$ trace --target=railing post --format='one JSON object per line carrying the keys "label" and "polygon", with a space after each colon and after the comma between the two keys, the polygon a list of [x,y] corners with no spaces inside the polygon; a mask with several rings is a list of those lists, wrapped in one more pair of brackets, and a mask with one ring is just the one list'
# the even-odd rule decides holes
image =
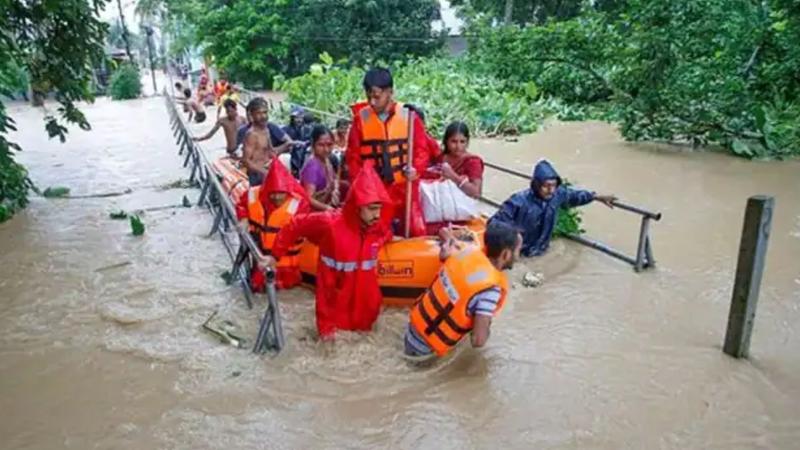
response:
{"label": "railing post", "polygon": [[642,271],[647,265],[646,247],[649,235],[649,218],[646,216],[642,216],[638,245],[637,244],[636,263],[633,269],[637,272]]}
{"label": "railing post", "polygon": [[749,351],[750,340],[752,333],[757,303],[764,266],[774,207],[774,197],[760,195],[751,197],[747,201],[744,219],[736,272],[723,351],[730,356],[737,358],[747,358]]}

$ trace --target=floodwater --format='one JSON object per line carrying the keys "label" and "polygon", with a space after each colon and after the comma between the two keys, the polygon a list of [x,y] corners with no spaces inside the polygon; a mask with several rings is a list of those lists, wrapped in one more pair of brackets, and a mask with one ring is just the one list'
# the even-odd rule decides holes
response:
{"label": "floodwater", "polygon": [[[219,238],[207,238],[212,218],[203,209],[179,207],[145,212],[146,235],[133,238],[128,222],[109,219],[108,212],[180,204],[184,194],[195,202],[198,190],[163,188],[187,175],[172,139],[162,98],[117,102],[104,99],[84,108],[94,131],[72,131],[65,145],[46,139],[40,111],[16,104],[9,107],[21,130],[13,136],[25,149],[19,157],[40,187],[64,185],[76,195],[132,190],[129,194],[108,198],[56,199],[32,198],[30,207],[0,226],[0,410],[0,447],[19,449],[70,448],[558,448],[791,449],[800,441],[800,184],[798,162],[752,162],[670,146],[624,143],[611,126],[601,123],[556,123],[517,142],[475,140],[472,148],[489,159],[527,172],[538,158],[547,157],[574,182],[665,214],[653,227],[653,247],[658,268],[638,275],[623,263],[572,242],[556,240],[547,256],[522,262],[509,275],[516,283],[506,310],[495,320],[489,345],[479,352],[468,348],[438,367],[414,370],[400,358],[404,311],[385,311],[372,335],[343,334],[332,348],[315,341],[312,295],[301,289],[279,294],[288,344],[280,357],[260,357],[222,345],[199,328],[215,310],[254,337],[264,302],[259,297],[254,310],[247,310],[240,290],[226,285],[219,275],[230,266]],[[775,195],[777,204],[749,361],[732,360],[721,352],[746,197],[759,193]],[[592,204],[583,210],[588,235],[632,253],[638,234],[638,217]],[[485,194],[498,200],[525,186],[525,181],[487,170]],[[529,270],[544,273],[544,286],[524,289],[518,281]],[[221,134],[205,146],[212,155],[222,152]],[[192,129],[208,130],[210,122]]]}

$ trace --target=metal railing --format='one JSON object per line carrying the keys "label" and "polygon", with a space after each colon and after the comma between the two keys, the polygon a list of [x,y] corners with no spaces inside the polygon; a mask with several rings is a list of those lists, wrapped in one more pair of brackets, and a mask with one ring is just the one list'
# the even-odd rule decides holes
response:
{"label": "metal railing", "polygon": [[[566,234],[567,238],[607,254],[632,265],[636,272],[655,267],[650,237],[650,220],[659,221],[663,215],[659,212],[655,213],[617,200],[610,203],[615,207],[641,216],[640,233],[635,257],[629,256],[598,241],[575,234]],[[532,177],[527,174],[495,164],[484,161],[485,166],[493,169],[531,181]],[[483,201],[499,208],[501,204],[493,200],[482,197]]]}
{"label": "metal railing", "polygon": [[[191,132],[187,128],[176,107],[172,97],[168,96],[165,89],[164,95],[174,137],[179,148],[179,155],[186,154],[182,166],[187,167],[191,164],[190,183],[199,183],[201,190],[197,206],[208,208],[214,218],[209,236],[219,235],[232,262],[231,276],[233,281],[240,283],[244,292],[248,308],[252,310],[254,293],[250,284],[250,275],[253,270],[265,270],[257,268],[256,261],[263,259],[264,255],[248,231],[238,225],[234,206],[220,183],[219,175],[215,173],[205,153],[198,143],[193,141]],[[262,354],[268,350],[279,352],[285,347],[285,343],[279,307],[275,290],[275,276],[272,270],[266,269],[266,294],[267,302],[265,311],[261,321],[253,352]],[[228,235],[231,230],[235,231],[238,238],[237,243]]]}

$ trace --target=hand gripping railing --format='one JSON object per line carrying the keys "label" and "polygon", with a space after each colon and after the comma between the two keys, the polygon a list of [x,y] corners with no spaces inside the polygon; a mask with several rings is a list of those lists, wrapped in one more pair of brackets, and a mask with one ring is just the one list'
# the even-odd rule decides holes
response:
{"label": "hand gripping railing", "polygon": [[[234,206],[220,183],[219,176],[212,168],[209,160],[199,144],[193,141],[191,133],[182,119],[172,99],[164,94],[174,136],[179,147],[179,155],[186,154],[183,164],[185,168],[191,163],[190,182],[199,184],[201,191],[198,201],[198,206],[206,207],[213,214],[214,220],[209,236],[218,233],[233,263],[231,271],[232,280],[239,282],[243,289],[248,308],[252,308],[253,291],[250,285],[250,273],[257,268],[256,261],[262,260],[264,256],[248,231],[238,225]],[[275,287],[275,277],[272,269],[266,269],[267,290],[267,305],[260,325],[253,352],[262,354],[268,350],[280,352],[285,346],[280,313]],[[228,233],[232,228],[238,237],[238,248],[231,239]]]}

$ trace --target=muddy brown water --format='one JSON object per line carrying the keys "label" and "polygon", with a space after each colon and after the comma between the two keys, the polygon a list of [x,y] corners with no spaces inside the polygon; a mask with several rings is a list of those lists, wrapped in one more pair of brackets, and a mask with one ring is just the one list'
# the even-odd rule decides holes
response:
{"label": "muddy brown water", "polygon": [[[664,219],[652,227],[657,270],[637,275],[627,265],[572,242],[555,241],[547,256],[522,262],[509,275],[517,284],[503,313],[495,322],[488,347],[480,351],[466,349],[442,365],[423,370],[410,368],[400,357],[404,312],[385,311],[371,335],[343,334],[332,348],[315,342],[312,294],[300,289],[279,296],[289,345],[280,357],[260,357],[224,346],[200,331],[200,325],[215,310],[254,337],[263,300],[247,311],[240,290],[225,285],[219,276],[229,264],[219,239],[206,237],[212,218],[197,208],[178,208],[145,213],[146,235],[133,238],[127,222],[108,219],[108,211],[178,204],[184,194],[196,201],[198,190],[158,188],[187,175],[171,135],[162,98],[117,102],[102,99],[85,109],[94,131],[72,131],[65,145],[46,139],[39,111],[17,104],[9,107],[21,130],[13,136],[26,149],[19,156],[39,186],[65,185],[76,195],[132,189],[130,194],[108,199],[32,199],[30,207],[0,226],[0,404],[0,448],[29,449],[58,448],[674,448],[797,448],[800,435],[800,165],[796,162],[749,162],[719,154],[691,152],[677,147],[623,142],[611,126],[599,122],[556,124],[516,142],[477,139],[471,146],[489,160],[527,172],[538,158],[546,157],[573,182],[664,213]],[[749,362],[729,359],[721,350],[745,201],[750,194],[775,194],[777,205]],[[638,230],[638,217],[593,204],[583,210],[588,235],[632,253]],[[487,169],[485,194],[498,200],[526,185],[522,180]],[[528,269],[544,273],[545,285],[524,290],[518,282]],[[205,146],[213,155],[223,151],[221,135]],[[208,130],[210,122],[192,129]]]}

